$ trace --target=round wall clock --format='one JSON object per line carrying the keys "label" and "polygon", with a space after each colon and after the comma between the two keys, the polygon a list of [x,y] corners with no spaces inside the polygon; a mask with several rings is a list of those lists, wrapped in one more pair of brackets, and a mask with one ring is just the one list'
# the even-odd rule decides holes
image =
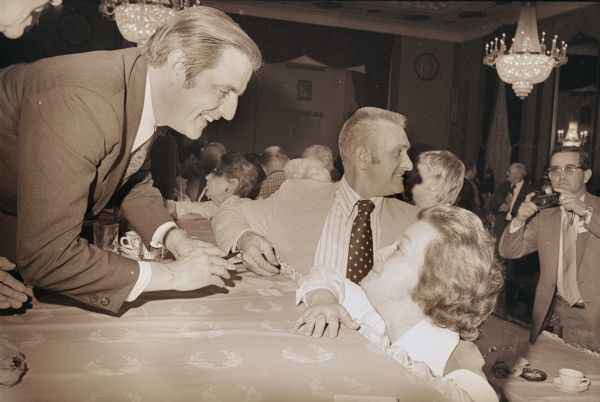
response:
{"label": "round wall clock", "polygon": [[415,59],[415,71],[418,77],[423,80],[428,81],[434,79],[437,75],[439,71],[439,64],[438,60],[434,54],[430,53],[422,53]]}

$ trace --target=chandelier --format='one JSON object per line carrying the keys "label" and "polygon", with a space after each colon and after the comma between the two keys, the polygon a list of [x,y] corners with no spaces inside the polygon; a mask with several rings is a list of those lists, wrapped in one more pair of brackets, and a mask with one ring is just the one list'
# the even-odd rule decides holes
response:
{"label": "chandelier", "polygon": [[116,21],[118,29],[126,40],[137,43],[141,47],[163,22],[164,23],[178,11],[184,8],[198,6],[201,0],[101,0],[99,8],[100,12],[105,16]]}
{"label": "chandelier", "polygon": [[547,50],[545,42],[545,32],[542,33],[541,42],[538,37],[535,5],[527,4],[522,7],[515,36],[512,40],[512,44],[507,53],[506,37],[504,33],[501,39],[496,38],[485,46],[485,55],[483,59],[484,65],[495,66],[499,76],[504,82],[511,84],[517,96],[523,99],[529,94],[535,84],[542,82],[547,79],[554,67],[559,67],[567,62],[567,45],[563,42],[557,47],[557,35],[552,40],[551,48]]}
{"label": "chandelier", "polygon": [[568,130],[565,136],[564,130],[557,130],[557,142],[565,146],[581,147],[582,148],[587,140],[588,130],[578,131],[578,122],[574,120],[570,120],[568,126]]}

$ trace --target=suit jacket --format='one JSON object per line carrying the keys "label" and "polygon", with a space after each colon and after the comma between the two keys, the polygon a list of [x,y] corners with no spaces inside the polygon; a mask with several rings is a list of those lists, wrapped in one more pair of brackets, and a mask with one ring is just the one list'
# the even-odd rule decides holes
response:
{"label": "suit jacket", "polygon": [[[561,226],[561,213],[560,208],[550,208],[542,210],[527,223],[514,233],[510,234],[510,227],[506,228],[500,240],[499,247],[500,254],[507,258],[517,258],[537,250],[540,258],[540,276],[536,292],[530,337],[530,342],[534,343],[542,328],[543,323],[555,293],[557,281],[559,247]],[[584,311],[596,330],[600,330],[600,272],[599,268],[600,254],[600,198],[586,192],[585,199],[586,207],[592,207],[594,211],[589,223],[584,225],[588,232],[579,233],[577,237],[577,280],[579,289],[586,307]]]}
{"label": "suit jacket", "polygon": [[[240,234],[246,230],[253,229],[270,240],[280,258],[302,275],[306,275],[311,267],[326,218],[332,206],[338,184],[311,180],[286,180],[278,191],[266,199],[242,200],[232,208],[223,208],[211,219],[216,240],[221,249],[228,250],[235,246]],[[393,243],[408,225],[416,220],[417,208],[394,198],[383,198],[380,234],[380,248]]]}
{"label": "suit jacket", "polygon": [[[510,191],[511,185],[507,180],[499,186],[490,202],[490,208],[496,215],[493,231],[496,239],[499,239],[503,232],[505,227],[511,222],[506,219],[507,212],[499,212],[499,206],[503,203]],[[526,195],[534,191],[534,189],[532,185],[526,182],[524,182],[516,198],[510,213],[512,217],[515,217],[521,204],[525,199]]]}
{"label": "suit jacket", "polygon": [[[113,312],[117,312],[137,280],[139,270],[137,262],[89,245],[80,235],[85,215],[97,215],[120,188],[140,121],[143,106],[147,67],[137,48],[115,51],[104,51],[62,56],[40,60],[31,64],[14,65],[0,71],[0,160],[0,211],[17,215],[17,264],[25,280],[35,286],[63,293],[78,300]],[[148,244],[158,225],[171,220],[163,205],[160,193],[152,187],[151,176],[146,168],[128,179],[120,207],[123,215]]]}

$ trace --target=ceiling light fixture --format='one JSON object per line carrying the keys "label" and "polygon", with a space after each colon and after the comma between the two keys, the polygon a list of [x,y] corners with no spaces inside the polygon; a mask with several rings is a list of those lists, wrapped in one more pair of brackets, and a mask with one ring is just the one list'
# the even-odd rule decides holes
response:
{"label": "ceiling light fixture", "polygon": [[486,45],[483,63],[491,67],[495,66],[499,76],[504,82],[511,84],[517,96],[523,99],[529,94],[535,84],[542,82],[547,79],[554,67],[559,67],[567,62],[567,46],[563,41],[561,45],[557,47],[557,35],[553,38],[550,51],[546,49],[545,40],[545,32],[542,33],[541,42],[538,38],[538,34],[535,5],[528,3],[522,7],[515,36],[509,51],[507,51],[505,34]]}
{"label": "ceiling light fixture", "polygon": [[200,0],[101,0],[99,8],[100,12],[106,17],[116,21],[118,29],[126,40],[137,43],[141,47],[163,22],[164,23],[178,11],[188,7],[196,6],[200,4]]}

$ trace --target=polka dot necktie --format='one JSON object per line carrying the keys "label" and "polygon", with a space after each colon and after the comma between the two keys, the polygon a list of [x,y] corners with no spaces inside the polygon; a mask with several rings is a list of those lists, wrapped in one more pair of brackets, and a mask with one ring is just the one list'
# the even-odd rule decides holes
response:
{"label": "polka dot necktie", "polygon": [[368,200],[360,200],[357,202],[358,208],[358,213],[352,226],[348,254],[347,272],[346,277],[354,282],[358,284],[362,279],[371,270],[373,263],[373,239],[370,219],[370,215],[375,207],[372,201]]}

